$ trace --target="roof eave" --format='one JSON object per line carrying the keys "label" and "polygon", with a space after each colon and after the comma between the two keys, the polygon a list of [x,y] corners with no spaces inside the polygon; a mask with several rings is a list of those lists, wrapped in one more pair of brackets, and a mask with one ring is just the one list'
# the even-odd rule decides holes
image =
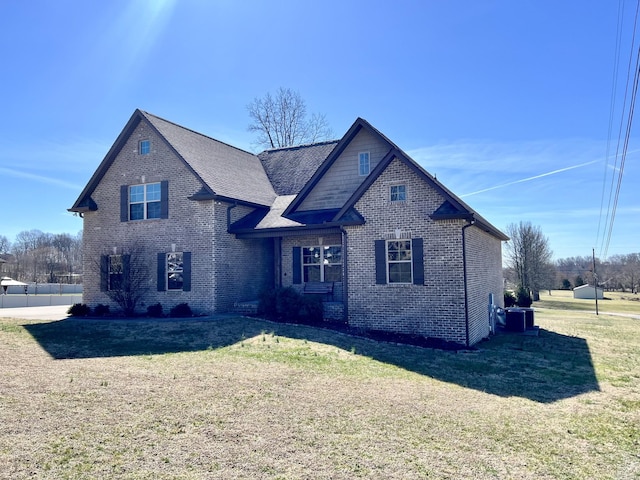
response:
{"label": "roof eave", "polygon": [[262,237],[272,237],[285,235],[289,233],[306,232],[318,230],[335,229],[341,228],[339,227],[360,225],[364,224],[364,220],[350,220],[352,221],[336,222],[326,222],[319,224],[312,224],[296,226],[282,227],[278,227],[259,229],[249,228],[251,229],[231,229],[229,233],[235,234],[237,238]]}

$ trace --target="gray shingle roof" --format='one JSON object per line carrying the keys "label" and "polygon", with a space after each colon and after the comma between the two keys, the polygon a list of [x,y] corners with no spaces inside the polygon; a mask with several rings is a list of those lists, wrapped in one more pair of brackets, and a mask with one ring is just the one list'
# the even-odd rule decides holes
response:
{"label": "gray shingle roof", "polygon": [[339,141],[335,140],[315,144],[268,150],[257,155],[260,160],[275,190],[278,195],[297,195],[318,168],[329,155]]}
{"label": "gray shingle roof", "polygon": [[276,198],[274,190],[257,156],[183,127],[146,112],[141,112],[144,116],[158,131],[213,192],[217,195],[260,205],[270,206]]}

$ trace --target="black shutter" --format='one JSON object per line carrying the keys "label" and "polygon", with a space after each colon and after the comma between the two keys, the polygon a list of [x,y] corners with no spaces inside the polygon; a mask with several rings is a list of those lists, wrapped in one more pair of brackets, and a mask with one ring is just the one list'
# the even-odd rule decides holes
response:
{"label": "black shutter", "polygon": [[100,259],[100,290],[103,292],[108,291],[109,275],[109,255],[102,255]]}
{"label": "black shutter", "polygon": [[[130,267],[131,263],[131,254],[122,254],[122,269],[123,273],[122,282],[122,290],[126,292],[130,292],[132,288],[131,281],[132,280],[131,275],[132,275]],[[133,274],[139,274],[139,272],[133,272]]]}
{"label": "black shutter", "polygon": [[387,282],[386,247],[386,240],[375,240],[375,257],[376,279],[376,284],[386,284]]}
{"label": "black shutter", "polygon": [[120,221],[125,222],[129,220],[129,211],[128,186],[123,184],[120,188]]}
{"label": "black shutter", "polygon": [[166,253],[162,252],[157,254],[157,291],[166,291],[166,282],[165,278],[166,268]]}
{"label": "black shutter", "polygon": [[293,247],[293,259],[292,263],[293,273],[293,284],[302,284],[302,268],[301,247]]}
{"label": "black shutter", "polygon": [[168,181],[164,180],[166,181],[161,181],[161,205],[160,218],[164,219],[168,219]]}
{"label": "black shutter", "polygon": [[191,252],[183,252],[183,291],[191,291]]}
{"label": "black shutter", "polygon": [[424,274],[423,251],[423,238],[413,238],[412,241],[412,252],[413,274],[413,284],[418,285],[424,285]]}

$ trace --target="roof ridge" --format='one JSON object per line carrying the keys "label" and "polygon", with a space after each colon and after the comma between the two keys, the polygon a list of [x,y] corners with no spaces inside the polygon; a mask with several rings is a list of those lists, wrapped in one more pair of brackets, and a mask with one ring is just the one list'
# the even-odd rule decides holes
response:
{"label": "roof ridge", "polygon": [[216,142],[234,149],[244,153],[256,156],[256,154],[243,149],[212,137],[179,124],[175,122],[171,121],[159,116],[143,110],[139,109],[142,114],[152,117],[197,135]]}
{"label": "roof ridge", "polygon": [[278,151],[291,150],[310,147],[315,146],[325,145],[333,143],[338,143],[341,139],[336,139],[332,140],[327,140],[323,141],[297,145],[284,147],[277,147],[265,150],[260,153],[266,153]]}

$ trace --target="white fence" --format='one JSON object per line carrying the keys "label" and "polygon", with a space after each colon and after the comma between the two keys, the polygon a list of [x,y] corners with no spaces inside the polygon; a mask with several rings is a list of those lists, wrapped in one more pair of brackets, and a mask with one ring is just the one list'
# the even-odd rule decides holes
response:
{"label": "white fence", "polygon": [[[48,294],[51,295],[78,294],[83,294],[83,288],[82,284],[69,284],[47,283],[32,283],[34,282],[28,284],[26,293],[32,295]],[[25,294],[25,290],[23,286],[8,286],[6,294]]]}
{"label": "white fence", "polygon": [[0,288],[0,308],[32,307],[41,306],[70,305],[77,303],[82,303],[82,296],[83,290],[81,284],[49,284],[31,283],[27,285],[26,294],[24,286],[9,286],[5,295],[3,290]]}
{"label": "white fence", "polygon": [[24,293],[20,295],[0,295],[0,308],[33,307],[42,306],[71,305],[77,303],[82,303],[82,294],[70,295],[50,295],[46,294],[42,295],[25,295]]}

